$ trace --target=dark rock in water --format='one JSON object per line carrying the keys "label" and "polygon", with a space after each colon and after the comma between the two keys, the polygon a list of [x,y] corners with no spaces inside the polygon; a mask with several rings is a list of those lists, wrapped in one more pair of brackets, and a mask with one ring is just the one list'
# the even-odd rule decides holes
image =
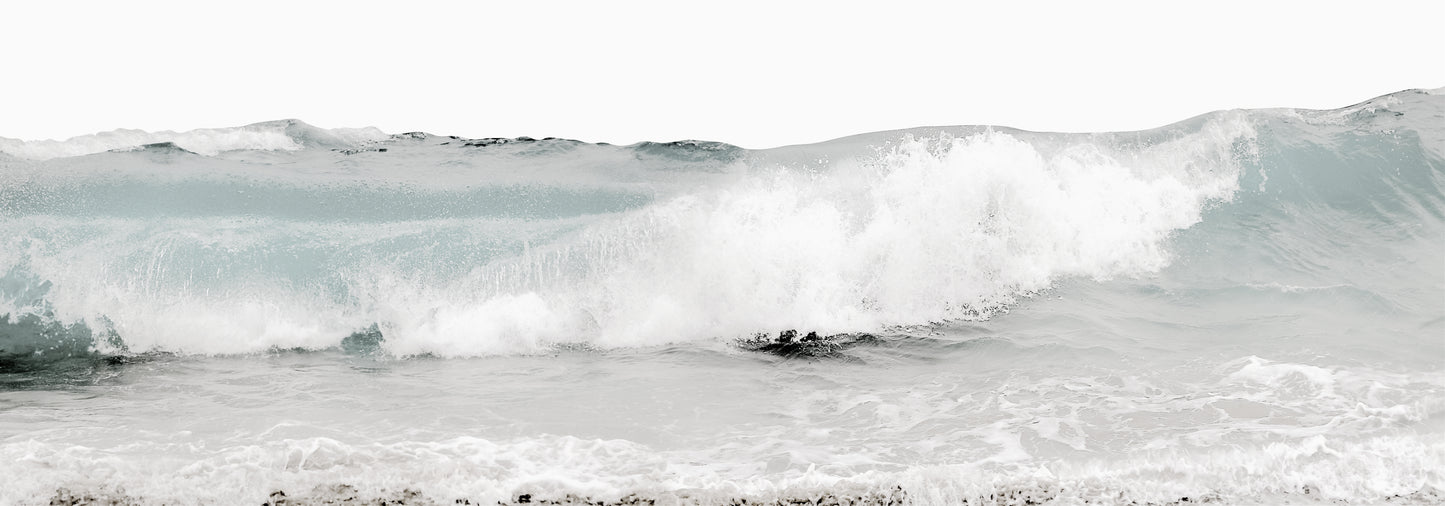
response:
{"label": "dark rock in water", "polygon": [[340,346],[343,352],[350,355],[372,355],[379,352],[384,341],[384,337],[377,324],[372,324],[369,328],[355,332],[341,340]]}
{"label": "dark rock in water", "polygon": [[797,358],[859,360],[843,353],[847,349],[860,344],[878,342],[878,338],[870,334],[839,334],[827,336],[821,336],[815,332],[809,332],[800,338],[796,330],[782,330],[775,338],[768,334],[758,334],[753,339],[739,341],[739,346],[745,350],[767,353],[790,359]]}

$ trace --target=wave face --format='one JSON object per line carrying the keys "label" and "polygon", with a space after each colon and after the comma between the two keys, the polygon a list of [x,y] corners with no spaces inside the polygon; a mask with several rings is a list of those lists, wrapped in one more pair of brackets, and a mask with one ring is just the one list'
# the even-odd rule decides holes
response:
{"label": "wave face", "polygon": [[[617,504],[931,504],[1440,503],[1445,486],[1445,95],[1408,90],[1333,111],[1274,109],[1211,113],[1143,133],[1058,134],[987,127],[918,128],[764,151],[698,140],[616,146],[550,138],[484,139],[319,129],[293,121],[182,133],[120,132],[61,143],[0,141],[0,461],[0,503],[226,504],[347,502]],[[836,337],[770,356],[783,342],[738,341],[788,329]]]}
{"label": "wave face", "polygon": [[[1233,111],[1138,135],[1046,135],[999,130],[899,134],[884,143],[843,140],[819,146],[828,158],[800,163],[810,146],[754,152],[716,143],[650,143],[619,147],[553,139],[488,142],[413,134],[339,147],[336,136],[294,123],[264,133],[293,136],[220,153],[175,143],[45,161],[8,163],[3,172],[3,307],[14,325],[75,324],[116,338],[93,342],[98,350],[160,351],[218,354],[336,346],[351,333],[377,325],[391,354],[456,356],[533,352],[561,342],[620,348],[741,336],[799,326],[824,332],[876,332],[892,327],[989,316],[1068,277],[1144,276],[1170,264],[1169,237],[1198,223],[1207,209],[1234,200],[1243,173],[1258,169],[1258,114]],[[46,343],[23,340],[5,347],[17,354],[44,348]],[[252,127],[172,137],[226,137],[256,130]]]}
{"label": "wave face", "polygon": [[[1439,95],[1406,92],[1338,111],[1265,110],[1215,113],[1145,133],[1068,135],[966,127],[876,134],[815,145],[750,152],[715,142],[648,143],[621,148],[554,139],[476,140],[409,134],[379,139],[367,132],[321,130],[293,121],[173,134],[101,135],[109,141],[174,139],[166,143],[76,157],[5,162],[0,177],[0,314],[7,314],[4,350],[23,355],[75,340],[102,352],[247,353],[271,348],[332,348],[354,332],[377,326],[391,354],[459,356],[534,352],[559,343],[628,347],[745,336],[787,327],[828,332],[877,332],[900,326],[988,317],[1065,279],[1152,276],[1181,256],[1215,266],[1178,282],[1295,286],[1372,285],[1377,274],[1400,272],[1384,258],[1411,254],[1431,276],[1392,276],[1392,287],[1440,277],[1440,265],[1419,254],[1439,244],[1441,215]],[[1383,250],[1345,279],[1327,279],[1341,259],[1319,236],[1378,243]],[[1427,312],[1439,308],[1427,286],[1416,298],[1396,301],[1387,289],[1369,290],[1386,304]],[[1223,241],[1259,246],[1255,259],[1202,254]],[[9,153],[30,157],[54,146],[45,142],[4,146]],[[1180,235],[1203,220],[1205,232]]]}

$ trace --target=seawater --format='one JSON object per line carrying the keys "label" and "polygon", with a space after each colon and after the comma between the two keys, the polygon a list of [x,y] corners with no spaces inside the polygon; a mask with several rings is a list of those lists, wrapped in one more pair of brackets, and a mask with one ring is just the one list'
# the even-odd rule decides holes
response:
{"label": "seawater", "polygon": [[[755,151],[701,140],[616,146],[559,139],[474,139],[369,129],[323,130],[292,120],[179,133],[119,131],[57,142],[0,142],[0,503],[239,504],[405,503],[934,504],[1441,503],[1445,489],[1445,96],[1413,89],[1333,111],[1282,109],[1216,112],[1141,133],[1056,134],[991,127],[942,127],[866,134],[818,144]],[[824,336],[806,353],[769,353],[785,329]]]}

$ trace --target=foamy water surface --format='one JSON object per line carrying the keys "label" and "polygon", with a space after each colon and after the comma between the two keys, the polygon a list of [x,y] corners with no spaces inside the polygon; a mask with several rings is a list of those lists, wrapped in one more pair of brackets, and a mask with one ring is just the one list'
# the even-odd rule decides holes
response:
{"label": "foamy water surface", "polygon": [[[874,504],[1440,503],[1445,494],[1445,161],[1445,102],[1434,92],[1406,91],[1335,111],[1273,110],[1218,112],[1142,133],[1052,134],[968,126],[873,133],[819,144],[756,151],[697,141],[612,146],[557,139],[478,139],[314,128],[294,120],[185,133],[112,132],[65,142],[0,141],[0,472],[0,503],[35,504],[96,499],[142,504],[324,503],[346,500],[449,504],[541,501],[702,504],[841,500]],[[788,328],[822,338],[780,343]]]}

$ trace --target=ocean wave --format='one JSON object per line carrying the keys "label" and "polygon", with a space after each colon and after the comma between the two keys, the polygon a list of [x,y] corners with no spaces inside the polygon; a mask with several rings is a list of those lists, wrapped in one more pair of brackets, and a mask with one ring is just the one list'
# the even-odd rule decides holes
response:
{"label": "ocean wave", "polygon": [[[293,121],[163,135],[123,133],[65,144],[5,144],[5,151],[37,159],[104,146],[152,144],[142,150],[38,161],[11,160],[0,171],[0,268],[0,314],[10,314],[1,349],[34,351],[41,328],[82,326],[95,335],[117,335],[129,352],[248,353],[279,347],[327,348],[364,329],[377,328],[381,350],[396,355],[464,356],[536,352],[564,342],[609,348],[729,339],[794,328],[828,334],[991,318],[1066,280],[1152,279],[1166,289],[1198,294],[1225,293],[1229,287],[1345,285],[1381,306],[1433,319],[1428,278],[1442,267],[1423,263],[1445,229],[1445,162],[1440,161],[1440,95],[1404,92],[1339,111],[1262,110],[1213,113],[1143,133],[1053,134],[969,126],[872,134],[814,145],[755,151],[697,141],[617,147],[554,139],[478,143],[457,137],[318,129]],[[1400,272],[1405,264],[1420,264],[1426,277]],[[1354,251],[1374,246],[1360,270]],[[109,351],[108,339],[92,339],[95,351]]]}

